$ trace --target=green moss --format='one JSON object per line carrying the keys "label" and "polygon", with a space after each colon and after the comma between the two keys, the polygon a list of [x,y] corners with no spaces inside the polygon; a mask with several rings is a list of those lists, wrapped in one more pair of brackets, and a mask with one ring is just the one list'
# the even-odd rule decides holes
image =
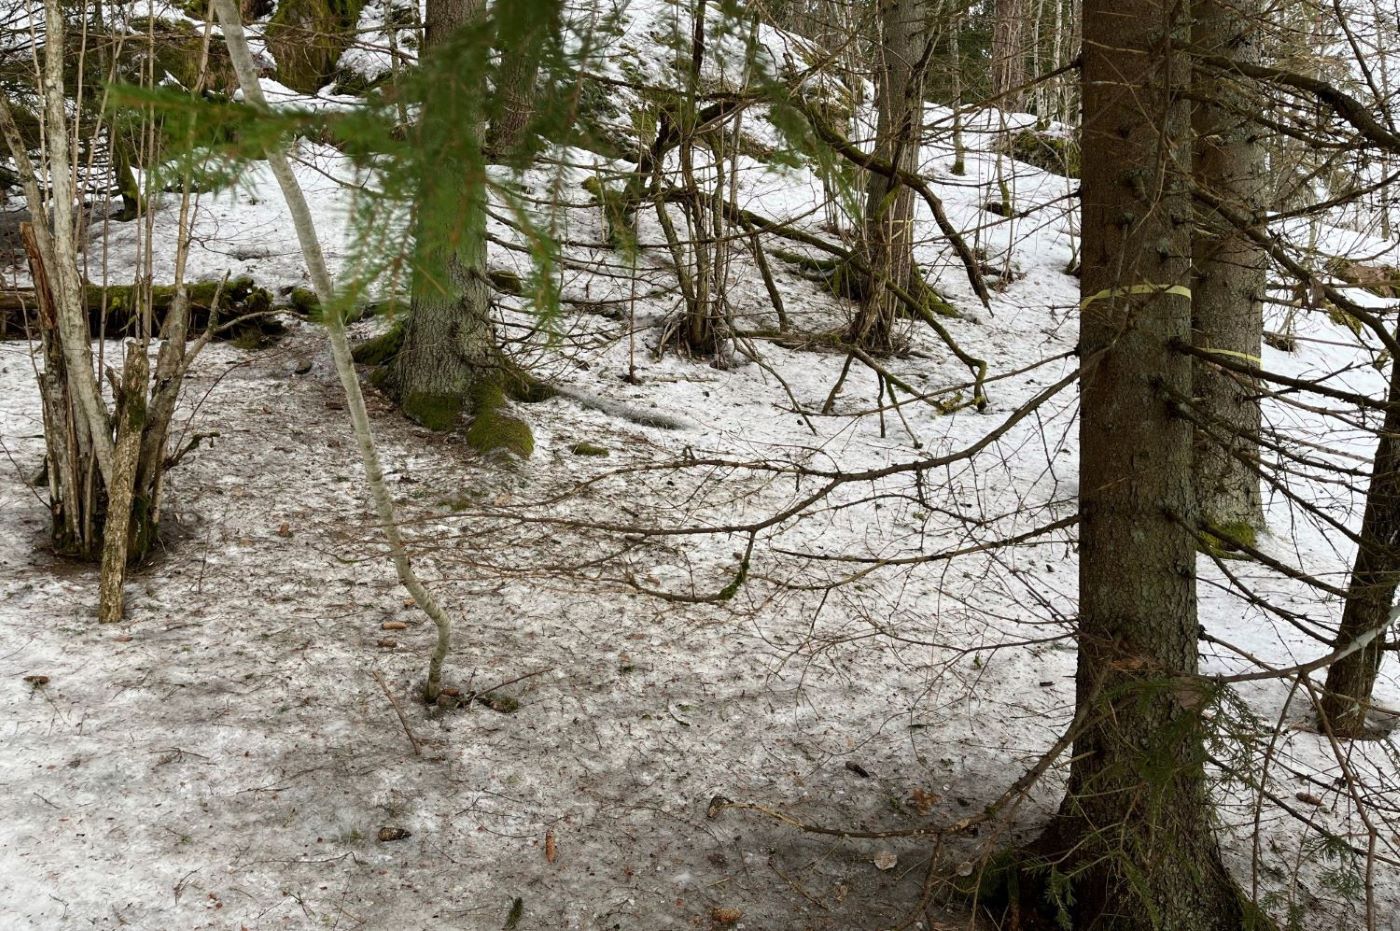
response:
{"label": "green moss", "polygon": [[512,366],[508,368],[504,376],[504,391],[513,400],[524,403],[538,403],[558,396],[558,390],[550,384],[532,376],[523,370]]}
{"label": "green moss", "polygon": [[281,0],[266,30],[267,44],[278,64],[278,80],[290,87],[304,93],[314,93],[331,80],[340,57],[352,40],[364,0]]}
{"label": "green moss", "polygon": [[1330,320],[1339,326],[1347,327],[1354,335],[1361,336],[1362,322],[1354,316],[1341,310],[1329,300],[1324,302],[1324,306]]}
{"label": "green moss", "polygon": [[[216,280],[192,282],[185,287],[190,310],[190,329],[196,331],[206,326],[215,297],[219,295],[218,324],[228,324],[253,315],[259,316],[223,330],[221,338],[233,340],[246,336],[260,345],[283,335],[286,329],[275,319],[264,315],[272,308],[272,296],[267,290],[256,286],[252,277],[244,276],[227,282],[220,293],[220,282]],[[136,313],[145,293],[130,286],[114,285],[99,289],[89,284],[88,302],[94,334],[100,319],[105,325],[107,334],[116,336],[129,332],[137,325],[140,315]],[[155,285],[150,288],[150,303],[158,330],[164,326],[167,315],[174,303],[176,288],[172,285]]]}
{"label": "green moss", "polygon": [[505,391],[499,379],[484,379],[477,382],[472,391],[473,417],[466,434],[468,446],[483,454],[503,449],[522,458],[529,458],[534,450],[534,438],[529,426],[525,421],[504,412],[505,402]]}
{"label": "green moss", "polygon": [[361,342],[352,351],[353,360],[360,364],[375,366],[386,365],[394,359],[402,348],[406,332],[405,321],[401,319],[394,322],[385,333]]}
{"label": "green moss", "polygon": [[288,300],[292,308],[298,313],[304,316],[313,317],[320,311],[320,302],[314,291],[304,288],[293,288],[288,296]]}
{"label": "green moss", "polygon": [[1226,522],[1217,524],[1202,533],[1199,547],[1202,552],[1219,558],[1230,559],[1248,558],[1241,552],[1240,544],[1253,549],[1257,543],[1257,529],[1246,522]]}
{"label": "green moss", "polygon": [[519,710],[520,704],[518,700],[512,697],[493,692],[478,696],[477,701],[494,711],[505,714],[512,714]]}
{"label": "green moss", "polygon": [[864,300],[869,288],[869,277],[846,261],[838,258],[814,257],[786,249],[773,249],[772,255],[798,268],[806,278],[824,285],[834,295],[858,302]]}
{"label": "green moss", "polygon": [[466,434],[466,440],[471,447],[481,453],[487,453],[497,450],[506,450],[522,458],[530,458],[534,449],[533,435],[527,423],[520,419],[494,410],[474,416]]}
{"label": "green moss", "polygon": [[1079,139],[1058,133],[1035,129],[1025,129],[1014,134],[1007,148],[1008,154],[1015,159],[1035,166],[1052,173],[1076,179],[1080,177],[1081,163]]}
{"label": "green moss", "polygon": [[233,347],[244,351],[254,351],[262,347],[263,342],[259,333],[251,328],[240,332],[234,337],[229,342]]}
{"label": "green moss", "polygon": [[403,397],[401,404],[402,411],[411,419],[433,431],[445,431],[454,427],[463,409],[463,398],[453,394],[426,392],[416,392]]}
{"label": "green moss", "polygon": [[575,455],[581,456],[606,457],[610,455],[610,451],[606,447],[586,441],[581,441],[574,444],[570,447],[570,451]]}

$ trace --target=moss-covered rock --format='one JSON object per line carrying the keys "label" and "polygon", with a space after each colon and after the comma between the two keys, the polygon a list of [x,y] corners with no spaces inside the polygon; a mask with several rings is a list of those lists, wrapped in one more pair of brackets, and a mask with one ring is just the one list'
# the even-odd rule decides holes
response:
{"label": "moss-covered rock", "polygon": [[570,450],[574,455],[592,457],[606,457],[610,455],[610,450],[603,446],[587,441],[581,441],[571,445]]}
{"label": "moss-covered rock", "polygon": [[266,30],[267,45],[278,64],[277,76],[282,83],[302,93],[314,93],[333,79],[341,55],[351,43],[364,0],[281,0]]}
{"label": "moss-covered rock", "polygon": [[309,289],[293,287],[287,296],[288,302],[294,311],[304,316],[312,317],[319,313],[320,304],[315,292]]}
{"label": "moss-covered rock", "polygon": [[1076,179],[1080,177],[1081,161],[1081,152],[1078,138],[1061,132],[1029,128],[1014,132],[1005,150],[1013,158],[1052,173]]}

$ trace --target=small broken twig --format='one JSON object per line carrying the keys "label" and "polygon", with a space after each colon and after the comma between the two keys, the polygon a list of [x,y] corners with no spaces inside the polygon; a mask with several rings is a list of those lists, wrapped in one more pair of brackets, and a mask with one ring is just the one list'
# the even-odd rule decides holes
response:
{"label": "small broken twig", "polygon": [[412,746],[415,756],[422,757],[421,743],[413,732],[398,700],[393,696],[384,679],[378,670],[370,670],[372,675],[391,704],[399,719],[404,731]]}

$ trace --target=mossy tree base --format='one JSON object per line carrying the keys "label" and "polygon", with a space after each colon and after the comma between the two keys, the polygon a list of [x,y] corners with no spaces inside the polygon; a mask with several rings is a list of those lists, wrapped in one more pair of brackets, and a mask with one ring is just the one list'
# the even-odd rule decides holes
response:
{"label": "mossy tree base", "polygon": [[465,406],[465,399],[457,395],[444,393],[415,392],[399,397],[399,405],[405,415],[426,428],[436,431],[447,431],[454,427]]}
{"label": "mossy tree base", "polygon": [[1028,931],[1241,931],[1277,931],[1277,925],[1250,900],[1226,872],[1206,825],[1181,825],[1181,831],[1140,832],[1128,825],[1095,832],[1062,813],[1030,847],[1002,852],[956,889],[1005,925]]}
{"label": "mossy tree base", "polygon": [[534,451],[534,436],[527,422],[507,412],[509,401],[536,403],[555,396],[555,390],[511,363],[500,363],[497,369],[476,379],[465,394],[417,392],[405,395],[394,382],[392,364],[403,348],[407,321],[401,319],[394,322],[387,331],[356,346],[353,355],[356,363],[377,367],[371,381],[397,402],[405,415],[428,429],[444,432],[454,429],[464,414],[469,416],[465,438],[471,448],[484,454],[502,450],[528,459]]}
{"label": "mossy tree base", "polygon": [[413,393],[399,398],[400,406],[405,415],[428,429],[443,432],[453,429],[465,412],[471,414],[464,438],[471,448],[483,454],[505,451],[522,458],[529,458],[534,450],[534,437],[529,425],[522,419],[509,414],[504,379],[496,376],[486,376],[474,382],[467,397],[451,394]]}
{"label": "mossy tree base", "polygon": [[266,30],[267,44],[278,64],[278,78],[284,84],[302,93],[314,93],[333,79],[341,55],[353,40],[363,2],[359,0],[281,0]]}

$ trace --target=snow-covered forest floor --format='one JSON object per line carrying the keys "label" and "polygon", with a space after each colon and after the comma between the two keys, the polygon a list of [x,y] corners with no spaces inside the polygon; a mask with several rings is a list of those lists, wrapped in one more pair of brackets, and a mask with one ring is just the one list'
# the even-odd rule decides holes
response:
{"label": "snow-covered forest floor", "polygon": [[[271,348],[211,347],[188,379],[181,430],[217,435],[171,473],[170,544],[131,581],[127,623],[97,626],[95,571],[45,554],[46,509],[31,484],[43,454],[33,346],[0,342],[0,921],[4,928],[746,929],[981,928],[965,902],[922,899],[932,841],[916,838],[856,839],[812,833],[798,826],[894,832],[955,821],[994,801],[1053,744],[1074,713],[1076,402],[1073,374],[1079,282],[1068,274],[1077,219],[1064,200],[1075,182],[993,154],[992,125],[956,178],[945,145],[927,146],[923,166],[958,227],[1008,276],[982,309],[926,214],[918,260],[964,315],[946,325],[962,348],[990,363],[989,406],[950,413],[905,398],[897,411],[876,397],[873,374],[856,366],[829,414],[819,414],[847,359],[812,336],[839,326],[851,307],[769,255],[796,337],[754,341],[727,369],[653,348],[680,302],[662,249],[644,249],[635,269],[606,249],[599,208],[580,190],[588,169],[531,172],[522,180],[536,195],[562,189],[564,316],[529,351],[539,372],[612,405],[561,397],[521,407],[538,444],[530,460],[477,456],[458,438],[417,429],[371,391],[374,426],[419,567],[459,622],[451,684],[494,697],[463,709],[426,708],[414,699],[434,632],[406,599],[383,552],[323,334],[301,321]],[[1394,809],[1395,739],[1334,747],[1302,725],[1307,704],[1279,680],[1239,683],[1213,770],[1229,863],[1278,915],[1312,929],[1359,928],[1366,885],[1382,916],[1400,910],[1399,836],[1378,835],[1372,867],[1308,828],[1323,825],[1364,850],[1369,842],[1351,791]],[[1224,674],[1303,663],[1328,651],[1301,629],[1334,627],[1342,605],[1255,563],[1199,558],[1203,671]],[[265,288],[305,286],[304,271],[275,187],[257,171],[239,191],[200,202],[191,276],[252,273]],[[1345,371],[1336,382],[1381,397],[1386,379],[1357,335],[1319,311],[1297,317],[1294,350],[1267,349],[1265,368],[1299,376]],[[1343,585],[1352,549],[1283,495],[1273,494],[1261,550]],[[742,161],[742,207],[817,231],[821,185],[807,172]],[[939,867],[954,873],[1041,825],[1063,793],[1062,759],[1004,824],[938,846]],[[1270,401],[1264,417],[1286,439],[1353,468],[1368,463],[1374,434]],[[348,261],[346,169],[332,150],[303,143],[298,155],[337,269]],[[918,389],[966,399],[969,374],[930,330],[910,322],[910,350],[885,364]],[[791,467],[853,474],[960,452],[1007,423],[1005,431],[968,459],[841,484],[798,514],[762,527],[825,482]],[[772,326],[769,298],[751,258],[736,245],[731,298],[745,327]],[[140,244],[139,228],[96,225],[87,256],[118,270]],[[1355,526],[1362,499],[1301,476],[1291,490]],[[174,198],[157,211],[155,277],[169,280]],[[1009,221],[982,210],[1002,171],[1025,214]],[[1388,245],[1329,228],[1323,239],[1336,253],[1380,253]],[[1299,621],[1290,627],[1227,583],[1226,571]],[[1400,707],[1400,670],[1390,655],[1376,701]],[[620,416],[620,407],[678,419],[672,430]],[[530,308],[504,297],[503,321],[528,327]],[[493,266],[522,269],[519,254],[492,245]],[[726,809],[710,817],[716,796],[769,810]],[[1269,762],[1262,787],[1232,777]],[[641,241],[658,243],[660,227],[643,222]],[[387,322],[358,323],[361,338]]]}

